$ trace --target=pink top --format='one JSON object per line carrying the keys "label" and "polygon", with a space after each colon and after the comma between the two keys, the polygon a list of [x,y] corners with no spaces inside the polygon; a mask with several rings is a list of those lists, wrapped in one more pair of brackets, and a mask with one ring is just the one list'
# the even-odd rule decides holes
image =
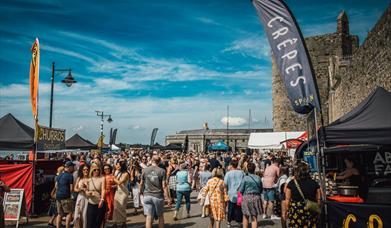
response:
{"label": "pink top", "polygon": [[278,178],[279,174],[279,168],[277,165],[273,164],[269,166],[265,169],[265,170],[263,178],[263,188],[273,188],[275,184],[275,182]]}

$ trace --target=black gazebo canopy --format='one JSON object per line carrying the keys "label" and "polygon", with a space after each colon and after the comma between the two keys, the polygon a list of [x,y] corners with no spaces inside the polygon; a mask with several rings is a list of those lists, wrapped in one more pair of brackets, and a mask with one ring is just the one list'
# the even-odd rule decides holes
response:
{"label": "black gazebo canopy", "polygon": [[75,134],[65,142],[67,150],[68,149],[88,149],[86,150],[97,148],[97,146],[89,141],[81,137],[80,135],[76,134]]}
{"label": "black gazebo canopy", "polygon": [[26,125],[14,117],[12,114],[8,113],[0,119],[0,149],[9,150],[28,150],[34,148],[34,129]]}
{"label": "black gazebo canopy", "polygon": [[354,145],[359,144],[387,145],[391,145],[391,93],[380,87],[379,87],[374,91],[356,107],[351,111],[329,125],[320,129],[321,139],[325,142],[327,146],[346,144]]}

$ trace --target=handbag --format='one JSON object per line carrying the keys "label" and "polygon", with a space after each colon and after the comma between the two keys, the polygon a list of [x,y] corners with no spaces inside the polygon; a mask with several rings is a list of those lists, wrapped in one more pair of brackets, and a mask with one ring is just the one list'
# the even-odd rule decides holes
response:
{"label": "handbag", "polygon": [[[241,206],[243,200],[243,196],[241,192],[238,191],[237,194],[237,201],[236,205],[239,206]],[[261,193],[262,191],[262,187],[259,185],[258,184],[253,177],[252,177],[248,175],[257,186],[260,190]],[[240,188],[240,185],[239,186]]]}
{"label": "handbag", "polygon": [[243,198],[243,196],[241,192],[239,190],[237,193],[237,204],[236,202],[237,206],[241,206]]}
{"label": "handbag", "polygon": [[294,184],[295,182],[296,187],[298,190],[305,203],[304,209],[308,211],[310,211],[319,214],[321,213],[321,211],[320,207],[317,202],[312,201],[305,198],[303,193],[296,179],[294,179]]}
{"label": "handbag", "polygon": [[208,191],[207,196],[206,194],[205,200],[203,205],[206,206],[210,205],[210,198],[212,193],[213,193],[220,182],[220,179],[214,187],[212,191]]}

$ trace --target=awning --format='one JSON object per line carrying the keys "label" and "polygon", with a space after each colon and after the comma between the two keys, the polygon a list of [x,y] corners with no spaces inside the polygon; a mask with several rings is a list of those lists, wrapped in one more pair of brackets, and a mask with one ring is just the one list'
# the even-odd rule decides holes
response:
{"label": "awning", "polygon": [[299,132],[269,132],[251,133],[249,138],[248,147],[252,149],[280,149],[285,148],[285,147],[284,143],[280,143],[289,139],[294,139],[298,138],[304,134],[305,133],[303,131]]}

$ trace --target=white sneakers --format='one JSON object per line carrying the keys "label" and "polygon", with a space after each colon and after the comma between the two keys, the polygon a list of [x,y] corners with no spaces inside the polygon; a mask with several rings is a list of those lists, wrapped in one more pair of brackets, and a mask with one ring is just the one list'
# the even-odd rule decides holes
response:
{"label": "white sneakers", "polygon": [[281,218],[275,215],[271,215],[271,219],[273,220],[276,220],[281,219]]}
{"label": "white sneakers", "polygon": [[266,219],[267,217],[267,215],[266,214],[262,214],[262,219]]}

